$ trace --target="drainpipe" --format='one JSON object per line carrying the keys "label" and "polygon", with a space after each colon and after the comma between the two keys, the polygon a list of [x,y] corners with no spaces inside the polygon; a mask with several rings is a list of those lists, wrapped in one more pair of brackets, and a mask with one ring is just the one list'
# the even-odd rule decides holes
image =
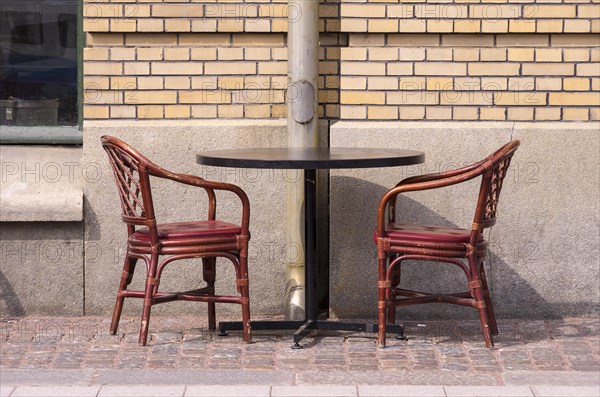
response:
{"label": "drainpipe", "polygon": [[[288,86],[287,96],[288,114],[288,147],[318,147],[318,117],[317,113],[318,99],[318,74],[319,40],[318,0],[288,0]],[[304,265],[304,180],[301,172],[291,170],[287,177],[287,228],[286,277],[286,298],[285,317],[290,320],[304,320],[304,294],[305,288]]]}

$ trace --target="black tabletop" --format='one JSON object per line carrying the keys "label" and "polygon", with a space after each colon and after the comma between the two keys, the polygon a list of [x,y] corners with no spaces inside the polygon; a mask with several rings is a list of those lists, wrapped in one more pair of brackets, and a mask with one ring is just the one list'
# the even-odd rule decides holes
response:
{"label": "black tabletop", "polygon": [[402,166],[423,163],[425,156],[423,152],[411,150],[367,148],[256,148],[252,149],[241,149],[206,151],[197,152],[197,163],[206,165],[217,166],[243,168],[299,169],[359,168]]}

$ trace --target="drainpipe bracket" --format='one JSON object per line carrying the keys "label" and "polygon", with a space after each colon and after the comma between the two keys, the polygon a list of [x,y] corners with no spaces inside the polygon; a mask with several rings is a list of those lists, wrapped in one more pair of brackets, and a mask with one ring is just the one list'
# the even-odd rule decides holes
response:
{"label": "drainpipe bracket", "polygon": [[291,105],[292,113],[292,117],[296,123],[307,124],[313,120],[315,112],[314,111],[315,89],[312,83],[306,80],[299,80],[291,84],[288,93],[288,101]]}

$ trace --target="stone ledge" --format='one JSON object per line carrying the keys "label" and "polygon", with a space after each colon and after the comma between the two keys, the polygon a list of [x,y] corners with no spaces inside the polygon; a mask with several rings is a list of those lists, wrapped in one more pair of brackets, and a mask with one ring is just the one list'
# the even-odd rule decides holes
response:
{"label": "stone ledge", "polygon": [[91,182],[102,172],[100,166],[92,164],[83,164],[83,151],[81,147],[38,146],[2,145],[0,149],[1,156],[0,205],[0,222],[47,221],[83,221],[83,181],[84,177]]}
{"label": "stone ledge", "polygon": [[0,144],[6,144],[29,145],[33,144],[40,145],[80,145],[84,142],[82,133],[77,126],[2,126],[0,137]]}
{"label": "stone ledge", "polygon": [[565,122],[561,121],[551,122],[525,122],[503,121],[400,121],[357,120],[350,121],[343,120],[335,123],[331,126],[332,131],[351,129],[363,132],[365,128],[389,129],[419,129],[462,130],[465,128],[476,128],[482,130],[514,129],[514,131],[535,129],[543,131],[570,130],[597,130],[600,125],[599,121],[579,122]]}

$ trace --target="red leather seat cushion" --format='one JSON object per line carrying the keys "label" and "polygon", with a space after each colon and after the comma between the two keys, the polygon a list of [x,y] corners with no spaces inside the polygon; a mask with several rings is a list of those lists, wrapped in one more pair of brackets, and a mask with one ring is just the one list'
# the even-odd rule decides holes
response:
{"label": "red leather seat cushion", "polygon": [[[226,222],[215,220],[217,221],[206,221],[186,222],[161,224],[157,226],[159,240],[172,240],[192,238],[211,237],[220,237],[239,234],[241,230],[240,226]],[[149,229],[144,226],[134,233],[131,238],[142,241],[150,240]]]}
{"label": "red leather seat cushion", "polygon": [[[394,240],[424,241],[431,242],[468,243],[471,231],[466,229],[442,227],[441,226],[419,225],[392,223],[387,225],[386,232],[386,236]],[[375,236],[377,233],[375,230]]]}

